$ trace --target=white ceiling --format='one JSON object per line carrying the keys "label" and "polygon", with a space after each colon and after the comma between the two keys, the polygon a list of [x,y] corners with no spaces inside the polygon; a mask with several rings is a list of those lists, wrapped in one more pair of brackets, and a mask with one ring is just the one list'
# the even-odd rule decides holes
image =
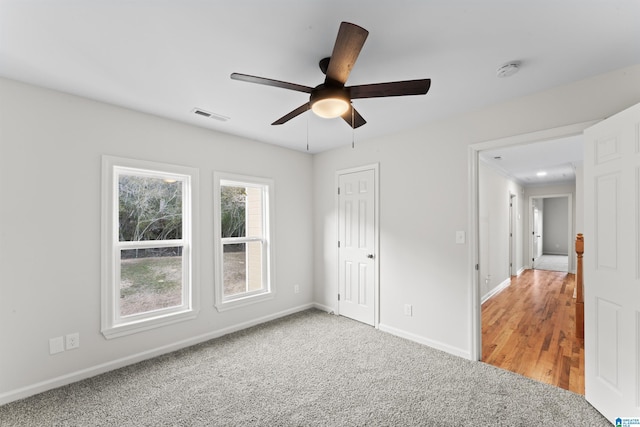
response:
{"label": "white ceiling", "polygon": [[[391,1],[327,0],[1,0],[0,5],[0,76],[35,84],[212,129],[304,151],[308,142],[313,153],[409,128],[630,65],[640,63],[640,0],[397,0]],[[279,127],[269,123],[309,100],[303,93],[231,80],[229,76],[233,71],[313,86],[323,81],[317,62],[331,53],[340,21],[350,21],[367,29],[370,33],[346,85],[425,78],[433,79],[428,95],[356,100],[352,102],[368,123],[354,132],[341,119],[323,120],[308,112]],[[510,78],[496,78],[497,67],[510,60],[522,61],[521,71]],[[194,115],[195,107],[231,118],[225,122]]]}
{"label": "white ceiling", "polygon": [[[575,183],[575,168],[583,163],[583,139],[581,135],[559,139],[489,150],[480,152],[480,159],[488,165],[502,174],[512,179],[525,187],[547,185],[571,183]],[[544,172],[545,176],[539,176],[538,172]]]}

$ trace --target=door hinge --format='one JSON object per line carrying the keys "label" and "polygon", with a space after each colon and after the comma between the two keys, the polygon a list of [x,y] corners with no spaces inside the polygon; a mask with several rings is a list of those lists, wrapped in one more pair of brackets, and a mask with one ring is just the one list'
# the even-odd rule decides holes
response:
{"label": "door hinge", "polygon": [[338,294],[338,301],[340,301],[340,294]]}
{"label": "door hinge", "polygon": [[341,246],[340,241],[338,241],[338,248],[342,247]]}
{"label": "door hinge", "polygon": [[337,192],[339,196],[340,194],[340,187],[338,187]]}
{"label": "door hinge", "polygon": [[479,264],[476,264],[475,266],[475,270],[479,270]]}

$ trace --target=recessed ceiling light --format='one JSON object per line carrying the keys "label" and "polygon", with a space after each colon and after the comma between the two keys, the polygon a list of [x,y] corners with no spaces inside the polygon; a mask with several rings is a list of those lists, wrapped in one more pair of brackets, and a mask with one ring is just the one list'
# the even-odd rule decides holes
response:
{"label": "recessed ceiling light", "polygon": [[539,177],[543,177],[547,175],[547,172],[545,171],[540,171],[535,174]]}

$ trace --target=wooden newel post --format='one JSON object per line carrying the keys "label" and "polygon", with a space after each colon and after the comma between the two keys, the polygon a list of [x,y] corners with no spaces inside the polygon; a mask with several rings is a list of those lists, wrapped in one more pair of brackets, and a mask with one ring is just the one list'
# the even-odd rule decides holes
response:
{"label": "wooden newel post", "polygon": [[575,317],[576,337],[583,339],[584,337],[584,307],[583,284],[583,264],[584,242],[583,234],[577,234],[575,245],[575,249],[577,256],[576,285],[577,292],[576,295],[576,310]]}

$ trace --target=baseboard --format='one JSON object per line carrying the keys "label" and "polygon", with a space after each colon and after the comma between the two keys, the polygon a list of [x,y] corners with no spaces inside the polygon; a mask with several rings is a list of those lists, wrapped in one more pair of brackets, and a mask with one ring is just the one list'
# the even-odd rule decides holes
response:
{"label": "baseboard", "polygon": [[499,293],[506,288],[511,284],[511,280],[512,279],[508,278],[502,282],[491,290],[481,298],[481,304],[483,304],[488,300]]}
{"label": "baseboard", "polygon": [[526,267],[522,266],[524,267],[522,267],[517,271],[516,275],[519,276],[526,270]]}
{"label": "baseboard", "polygon": [[412,341],[443,351],[450,354],[464,358],[468,360],[472,360],[470,352],[438,341],[433,340],[386,325],[381,323],[378,330]]}
{"label": "baseboard", "polygon": [[312,306],[317,309],[323,311],[324,311],[330,314],[334,314],[335,310],[332,307],[317,303],[313,303]]}
{"label": "baseboard", "polygon": [[219,330],[211,332],[146,351],[87,368],[14,390],[0,394],[0,405],[5,404],[72,383],[79,381],[136,363],[191,346],[273,320],[289,315],[312,308],[324,309],[318,304],[309,303],[276,313],[248,321]]}

